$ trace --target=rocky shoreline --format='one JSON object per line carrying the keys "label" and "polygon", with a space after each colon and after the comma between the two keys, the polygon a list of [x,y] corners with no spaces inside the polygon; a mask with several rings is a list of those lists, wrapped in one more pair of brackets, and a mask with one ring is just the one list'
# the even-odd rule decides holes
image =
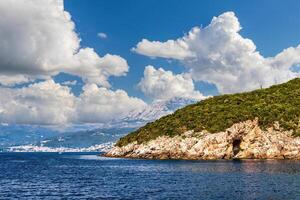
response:
{"label": "rocky shoreline", "polygon": [[192,130],[185,132],[183,135],[172,137],[165,136],[159,137],[144,144],[131,143],[125,146],[119,147],[116,146],[102,156],[111,157],[136,158],[149,159],[177,159],[200,160],[229,159],[291,159],[300,160],[300,137],[292,137],[292,131],[287,131],[282,129],[277,122],[267,129],[263,131],[258,124],[258,119],[255,119],[235,124],[223,132],[216,133],[212,134],[206,131],[199,132],[195,132]]}

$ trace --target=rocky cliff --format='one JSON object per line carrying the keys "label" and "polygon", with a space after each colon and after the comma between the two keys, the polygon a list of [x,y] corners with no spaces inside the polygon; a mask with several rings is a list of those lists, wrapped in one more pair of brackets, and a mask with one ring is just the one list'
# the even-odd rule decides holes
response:
{"label": "rocky cliff", "polygon": [[187,131],[183,134],[172,137],[168,136],[161,136],[147,142],[139,144],[136,141],[120,147],[116,146],[104,155],[110,157],[143,158],[146,159],[203,159],[207,160],[214,159],[300,159],[300,137],[291,136],[293,131],[287,131],[281,128],[278,122],[276,122],[271,126],[269,128],[263,129],[259,126],[258,119],[254,119],[234,124],[229,128],[224,131],[212,134],[207,131],[196,132],[192,130]]}

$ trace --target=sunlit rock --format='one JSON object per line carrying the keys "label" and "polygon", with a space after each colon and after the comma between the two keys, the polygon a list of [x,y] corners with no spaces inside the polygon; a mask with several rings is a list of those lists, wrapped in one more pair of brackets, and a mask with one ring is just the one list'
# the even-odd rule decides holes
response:
{"label": "sunlit rock", "polygon": [[159,137],[144,144],[131,143],[122,147],[115,147],[105,154],[105,156],[112,157],[143,158],[148,159],[203,159],[207,160],[214,159],[300,159],[300,137],[292,137],[292,131],[286,131],[280,128],[279,123],[275,122],[274,125],[266,130],[262,130],[259,126],[258,119],[255,119],[235,124],[223,132],[212,134],[206,131],[200,132],[195,132],[192,130],[186,131],[183,135],[172,137],[165,136]]}

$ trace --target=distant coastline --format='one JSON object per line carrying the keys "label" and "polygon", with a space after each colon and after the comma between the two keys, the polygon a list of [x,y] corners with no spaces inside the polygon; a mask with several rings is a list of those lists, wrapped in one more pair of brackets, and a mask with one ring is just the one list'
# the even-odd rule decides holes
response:
{"label": "distant coastline", "polygon": [[0,152],[104,152],[108,151],[112,148],[113,144],[112,142],[109,142],[101,144],[90,146],[91,147],[79,148],[59,147],[49,147],[45,146],[29,145],[14,146],[1,149],[0,148]]}

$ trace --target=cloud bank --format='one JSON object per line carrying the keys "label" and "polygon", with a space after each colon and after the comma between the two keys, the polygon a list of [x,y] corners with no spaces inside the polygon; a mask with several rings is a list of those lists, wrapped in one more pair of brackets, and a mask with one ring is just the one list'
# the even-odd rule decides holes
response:
{"label": "cloud bank", "polygon": [[252,90],[261,87],[267,87],[276,83],[281,83],[293,78],[299,76],[299,72],[291,71],[291,67],[300,63],[300,46],[287,48],[274,57],[263,57],[257,50],[253,41],[240,35],[241,26],[237,18],[233,12],[226,12],[217,17],[214,17],[208,26],[202,29],[198,27],[193,28],[188,34],[176,40],[169,40],[165,42],[155,41],[151,41],[144,39],[136,45],[133,50],[137,53],[151,57],[159,57],[179,60],[187,69],[195,81],[206,81],[215,84],[221,93],[231,93]]}
{"label": "cloud bank", "polygon": [[8,88],[0,88],[0,122],[5,123],[30,124],[54,125],[74,123],[103,123],[114,119],[118,119],[123,117],[130,111],[141,109],[146,105],[142,100],[133,97],[129,97],[125,91],[121,90],[112,91],[106,88],[97,86],[96,84],[88,84],[84,86],[82,95],[81,93],[79,97],[74,96],[69,87],[60,85],[51,80],[41,82],[32,84],[26,87],[16,89]]}
{"label": "cloud bank", "polygon": [[[51,125],[75,123],[103,123],[123,116],[130,111],[141,108],[146,105],[142,100],[128,96],[124,90],[110,90],[109,76],[124,76],[130,70],[126,60],[118,55],[107,54],[100,56],[93,48],[80,46],[81,40],[75,30],[75,25],[69,13],[64,11],[63,0],[36,1],[32,0],[6,0],[0,2],[0,97],[0,123],[35,124]],[[76,85],[76,82],[55,83],[51,78],[61,72],[81,77],[84,83],[83,91],[78,97],[73,94],[68,86]],[[32,84],[18,88],[13,87],[14,85],[28,82],[32,82]],[[37,83],[37,79],[43,81]]]}

